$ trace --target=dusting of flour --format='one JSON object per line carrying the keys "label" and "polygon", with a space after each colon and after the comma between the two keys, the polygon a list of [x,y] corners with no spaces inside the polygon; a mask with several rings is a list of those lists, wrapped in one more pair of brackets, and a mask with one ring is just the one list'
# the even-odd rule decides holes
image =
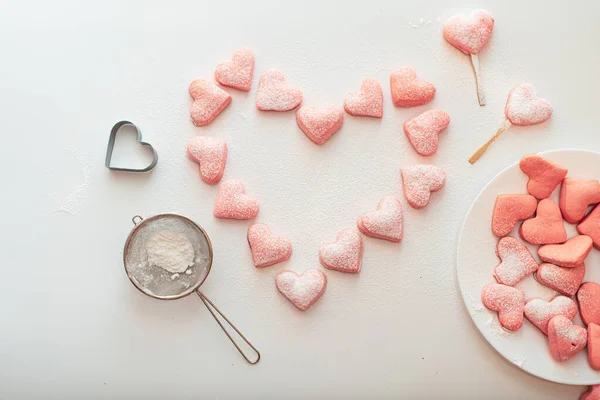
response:
{"label": "dusting of flour", "polygon": [[146,242],[146,250],[148,257],[148,261],[149,265],[155,265],[175,274],[186,272],[187,268],[194,264],[194,250],[192,245],[186,236],[180,233],[165,230],[161,230],[153,234]]}

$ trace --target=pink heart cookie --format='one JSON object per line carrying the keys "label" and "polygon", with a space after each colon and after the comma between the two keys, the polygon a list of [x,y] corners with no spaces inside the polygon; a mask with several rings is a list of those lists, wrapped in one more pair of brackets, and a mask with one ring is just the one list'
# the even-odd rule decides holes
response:
{"label": "pink heart cookie", "polygon": [[385,196],[379,203],[376,211],[372,211],[365,214],[359,218],[357,224],[360,231],[365,235],[394,242],[400,242],[403,237],[403,207],[396,197],[392,196]]}
{"label": "pink heart cookie", "polygon": [[573,324],[571,320],[561,315],[559,315],[552,318],[548,325],[548,337],[551,355],[557,361],[561,362],[569,360],[580,352],[587,345],[587,329]]}
{"label": "pink heart cookie", "polygon": [[283,236],[275,236],[266,225],[259,223],[249,226],[247,237],[251,250],[255,267],[260,268],[266,267],[286,260],[290,258],[292,251],[292,245],[290,240]]}
{"label": "pink heart cookie", "polygon": [[593,282],[586,282],[580,286],[577,295],[581,317],[584,323],[588,325],[592,323],[600,325],[600,284]]}
{"label": "pink heart cookie", "polygon": [[363,81],[360,92],[351,92],[346,98],[344,102],[344,108],[347,113],[354,116],[363,116],[377,118],[381,118],[383,114],[383,98],[382,89],[379,83],[374,78],[368,78]]}
{"label": "pink heart cookie", "polygon": [[197,126],[203,126],[212,122],[231,102],[231,97],[227,92],[213,84],[205,81],[201,79],[197,79],[192,82],[189,87],[189,93],[194,100],[191,107],[190,113],[193,123]]}
{"label": "pink heart cookie", "polygon": [[187,146],[187,154],[190,159],[199,164],[200,168],[200,174],[203,181],[210,184],[214,184],[220,181],[223,175],[226,163],[227,153],[227,147],[226,142],[220,139],[209,137],[198,136],[190,139]]}
{"label": "pink heart cookie", "polygon": [[520,229],[520,236],[526,241],[531,244],[539,245],[563,243],[567,240],[567,236],[559,206],[552,200],[547,198],[540,201],[537,207],[536,217],[523,222]]}
{"label": "pink heart cookie", "polygon": [[593,244],[596,248],[600,249],[600,206],[596,205],[592,211],[577,225],[577,230],[580,234],[589,236],[592,240]]}
{"label": "pink heart cookie", "polygon": [[343,121],[343,109],[333,105],[325,107],[307,106],[305,105],[300,108],[296,114],[297,124],[308,137],[315,143],[320,145],[324,143],[341,128]]}
{"label": "pink heart cookie", "polygon": [[537,298],[531,299],[526,302],[524,310],[524,315],[528,320],[545,334],[547,335],[548,323],[554,316],[561,315],[573,321],[577,313],[577,306],[573,300],[564,296],[556,296],[550,302]]}
{"label": "pink heart cookie", "polygon": [[403,183],[404,193],[407,200],[412,207],[417,209],[425,207],[430,202],[431,193],[439,190],[444,186],[446,174],[444,170],[438,167],[431,165],[412,165],[401,168],[401,172]]}
{"label": "pink heart cookie", "polygon": [[438,146],[438,134],[450,124],[450,117],[445,111],[439,110],[431,110],[423,113],[416,117],[406,121],[404,124],[404,131],[415,151],[422,156],[429,156],[436,153]]}
{"label": "pink heart cookie", "polygon": [[443,36],[448,42],[466,54],[477,54],[483,48],[490,38],[494,25],[494,19],[488,11],[484,10],[474,10],[469,16],[462,15],[454,16],[447,21],[443,28]]}
{"label": "pink heart cookie", "polygon": [[216,218],[245,220],[254,218],[257,214],[259,210],[259,202],[245,193],[244,185],[240,181],[234,180],[228,180],[221,183],[218,189],[217,197],[213,213]]}
{"label": "pink heart cookie", "polygon": [[556,164],[550,162],[538,155],[526,155],[519,161],[520,168],[529,178],[527,189],[529,193],[539,199],[544,199],[550,196],[555,189],[562,181],[569,171]]}
{"label": "pink heart cookie", "polygon": [[531,217],[535,212],[537,205],[537,201],[533,196],[520,194],[512,195],[500,195],[496,198],[492,218],[492,232],[495,236],[502,237],[506,236],[512,232],[517,222]]}
{"label": "pink heart cookie", "polygon": [[561,187],[559,203],[563,218],[569,223],[575,224],[583,219],[589,206],[595,204],[600,203],[600,183],[595,180],[584,180],[565,178]]}
{"label": "pink heart cookie", "polygon": [[256,101],[256,106],[258,110],[267,111],[286,111],[291,110],[299,106],[303,98],[301,90],[290,86],[285,83],[285,79],[283,73],[276,69],[269,69],[260,77]]}
{"label": "pink heart cookie", "polygon": [[426,81],[417,78],[415,70],[411,68],[399,68],[391,73],[390,80],[391,91],[393,102],[396,107],[411,107],[425,104],[431,101],[435,94],[436,90],[434,85]]}
{"label": "pink heart cookie", "polygon": [[591,238],[585,235],[579,235],[569,239],[563,244],[555,244],[542,246],[538,250],[538,255],[543,261],[564,267],[572,268],[582,265],[592,248],[592,242]]}
{"label": "pink heart cookie", "polygon": [[498,318],[501,325],[506,329],[513,331],[520,329],[523,323],[524,302],[524,294],[521,290],[508,286],[500,284],[489,284],[483,288],[481,296],[483,304],[492,311],[498,312]]}
{"label": "pink heart cookie", "polygon": [[566,268],[547,263],[542,263],[539,267],[536,276],[538,282],[543,285],[570,297],[574,296],[584,278],[586,269],[585,264],[575,268]]}
{"label": "pink heart cookie", "polygon": [[505,112],[506,116],[511,123],[515,125],[522,126],[532,125],[541,123],[549,119],[552,114],[552,107],[548,101],[538,97],[532,84],[524,83],[516,86],[510,91],[505,108]]}
{"label": "pink heart cookie", "polygon": [[221,85],[243,91],[249,91],[251,87],[254,67],[254,56],[251,50],[247,48],[241,48],[234,53],[232,60],[224,61],[218,64],[215,71],[215,80]]}
{"label": "pink heart cookie", "polygon": [[356,229],[348,229],[341,232],[337,237],[335,242],[323,245],[320,250],[319,254],[321,264],[328,269],[346,273],[358,273],[361,268],[363,249],[363,243],[362,238]]}
{"label": "pink heart cookie", "polygon": [[277,290],[300,310],[304,311],[311,307],[322,295],[326,289],[327,280],[324,273],[316,269],[310,269],[299,275],[291,271],[282,271],[275,277]]}
{"label": "pink heart cookie", "polygon": [[[588,360],[591,367],[595,370],[600,371],[600,326],[594,323],[590,323],[588,327],[588,343],[587,341],[588,349]],[[598,399],[600,399],[600,392],[599,395]]]}
{"label": "pink heart cookie", "polygon": [[497,244],[496,252],[501,262],[495,269],[493,273],[494,278],[500,283],[509,286],[514,286],[523,279],[534,272],[538,269],[538,264],[525,246],[517,240],[511,237],[503,237]]}
{"label": "pink heart cookie", "polygon": [[588,391],[584,392],[579,399],[580,400],[600,400],[600,385],[591,385],[593,386],[589,386]]}

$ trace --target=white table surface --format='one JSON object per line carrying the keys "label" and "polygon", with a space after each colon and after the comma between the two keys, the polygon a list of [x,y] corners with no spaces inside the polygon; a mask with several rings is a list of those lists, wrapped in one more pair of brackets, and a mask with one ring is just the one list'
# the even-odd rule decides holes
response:
{"label": "white table surface", "polygon": [[[101,2],[3,2],[0,11],[0,118],[3,142],[0,151],[3,217],[0,293],[0,398],[258,398],[575,399],[584,388],[559,385],[536,379],[506,362],[486,343],[469,318],[456,288],[455,255],[459,227],[473,198],[494,175],[526,153],[569,147],[600,151],[597,98],[600,91],[599,2],[591,0],[564,9],[561,2],[512,0],[500,2],[396,1],[241,1]],[[202,289],[258,346],[264,359],[250,367],[237,353],[196,297],[166,303],[143,296],[128,281],[122,267],[122,248],[136,213],[145,216],[167,211],[180,212],[199,222],[209,232],[215,248],[215,265]],[[275,289],[274,276],[285,267],[297,271],[319,267],[317,250],[388,194],[402,195],[398,168],[417,162],[433,163],[448,170],[447,187],[423,210],[405,209],[405,239],[401,245],[365,238],[364,265],[359,277],[326,271],[330,282],[322,299],[306,313],[297,312]],[[211,217],[216,188],[200,181],[196,165],[185,159],[185,143],[196,134],[226,138],[230,151],[224,178],[239,178],[260,202],[259,221],[293,240],[294,252],[289,262],[261,270],[253,268],[245,234],[250,222],[220,221]],[[321,148],[309,141],[296,126],[294,113],[259,113],[253,105],[259,74],[273,66],[304,91],[305,104],[338,104],[368,76],[378,78],[384,89],[384,116],[381,121],[347,116],[342,129]],[[216,64],[246,44],[256,55],[255,76],[250,94],[229,90],[234,102],[209,127],[195,128],[189,120],[188,83],[197,76],[211,79]],[[453,14],[481,7],[490,10],[497,20],[492,38],[480,56],[488,106],[478,107],[469,58],[443,41],[440,24]],[[510,129],[474,167],[465,160],[503,123],[503,106],[511,86],[530,81],[556,108],[551,122],[535,127]],[[112,173],[103,166],[109,130],[120,119],[133,120],[161,155],[157,169],[146,175]],[[403,121],[433,107],[448,111],[453,121],[442,137],[438,154],[428,159],[417,156],[401,130]],[[388,83],[391,69],[409,65],[438,88],[432,104],[410,109],[393,108]]]}

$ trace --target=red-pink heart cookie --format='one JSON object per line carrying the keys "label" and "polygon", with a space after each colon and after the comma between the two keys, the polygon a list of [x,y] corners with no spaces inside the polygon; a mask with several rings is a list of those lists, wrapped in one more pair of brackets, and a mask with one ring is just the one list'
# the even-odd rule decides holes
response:
{"label": "red-pink heart cookie", "polygon": [[500,283],[509,286],[513,286],[532,273],[537,271],[538,267],[537,263],[527,248],[519,241],[512,237],[504,237],[498,241],[496,252],[501,262],[495,269],[493,273],[494,278]]}
{"label": "red-pink heart cookie", "polygon": [[450,117],[445,111],[439,110],[431,110],[423,113],[418,116],[408,120],[404,124],[404,131],[415,151],[422,156],[429,156],[436,153],[438,146],[438,134],[450,124]]}
{"label": "red-pink heart cookie", "polygon": [[567,174],[568,170],[556,164],[550,162],[538,155],[526,155],[519,161],[520,168],[529,178],[527,189],[530,194],[539,199],[544,199],[550,196],[555,189],[560,184]]}
{"label": "red-pink heart cookie", "polygon": [[411,68],[399,68],[391,73],[390,80],[391,91],[393,102],[396,107],[411,107],[425,104],[431,101],[435,94],[436,90],[434,85],[424,80],[418,79],[415,70]]}
{"label": "red-pink heart cookie", "polygon": [[588,326],[591,322],[600,326],[600,284],[593,282],[586,282],[580,286],[577,295],[581,317],[584,323]]}
{"label": "red-pink heart cookie", "polygon": [[342,109],[333,105],[325,107],[308,106],[304,105],[298,111],[296,115],[297,123],[304,133],[315,143],[321,145],[331,138],[342,126],[344,113]]}
{"label": "red-pink heart cookie", "polygon": [[382,89],[379,83],[374,78],[368,78],[363,81],[360,91],[349,93],[344,102],[344,108],[347,113],[354,116],[364,116],[368,117],[381,118],[383,114],[383,98]]}
{"label": "red-pink heart cookie", "polygon": [[600,400],[600,385],[591,385],[593,386],[589,386],[588,391],[584,392],[579,399],[580,400]]}
{"label": "red-pink heart cookie", "polygon": [[524,316],[523,317],[524,308],[524,294],[521,290],[508,286],[500,284],[489,284],[483,288],[481,296],[483,304],[490,310],[498,312],[498,318],[501,325],[506,329],[512,331],[516,331],[522,327]]}
{"label": "red-pink heart cookie", "polygon": [[260,77],[256,100],[256,106],[258,110],[267,111],[286,111],[291,110],[297,107],[301,104],[303,96],[301,90],[290,86],[285,83],[285,78],[282,72],[276,69],[269,69]]}
{"label": "red-pink heart cookie", "polygon": [[494,25],[494,19],[488,11],[484,10],[475,10],[469,15],[460,15],[450,18],[443,27],[443,35],[446,41],[466,54],[477,54],[485,45],[491,35]]}
{"label": "red-pink heart cookie", "polygon": [[187,146],[187,154],[190,159],[199,164],[201,178],[205,183],[214,184],[220,181],[223,175],[226,163],[227,153],[227,147],[226,142],[220,139],[211,137],[198,136],[190,139]]}
{"label": "red-pink heart cookie", "polygon": [[292,251],[292,245],[290,240],[283,236],[275,236],[266,225],[259,223],[249,226],[247,237],[251,250],[255,267],[260,268],[266,267],[286,260],[290,258]]}
{"label": "red-pink heart cookie", "polygon": [[532,84],[524,83],[516,86],[510,91],[505,108],[505,112],[506,116],[511,123],[515,125],[522,126],[532,125],[541,123],[549,119],[552,114],[552,107],[548,101],[538,97]]}
{"label": "red-pink heart cookie", "polygon": [[537,207],[536,216],[523,222],[519,232],[521,237],[526,241],[531,244],[539,245],[563,243],[567,240],[567,236],[559,206],[552,200],[547,198],[540,201]]}
{"label": "red-pink heart cookie", "polygon": [[283,271],[276,275],[276,286],[279,292],[300,310],[304,311],[311,307],[322,295],[326,289],[327,280],[324,273],[316,269],[310,269],[299,275],[291,271]]}
{"label": "red-pink heart cookie", "polygon": [[201,79],[197,79],[192,82],[189,87],[189,93],[194,100],[191,107],[190,113],[193,123],[197,126],[203,126],[212,122],[231,102],[231,97],[227,92],[213,84],[205,81]]}
{"label": "red-pink heart cookie", "polygon": [[435,165],[412,165],[401,168],[401,172],[403,183],[404,194],[407,200],[412,207],[417,209],[425,207],[430,202],[431,193],[439,190],[444,186],[446,174],[444,170],[436,166]]}
{"label": "red-pink heart cookie", "polygon": [[346,273],[359,273],[361,266],[363,251],[363,243],[362,238],[356,229],[348,229],[341,232],[337,237],[335,242],[323,245],[320,250],[319,254],[321,264],[325,267],[329,269]]}
{"label": "red-pink heart cookie", "polygon": [[249,91],[251,87],[254,67],[254,56],[252,51],[247,48],[242,48],[237,50],[236,51],[231,60],[224,61],[218,64],[215,71],[215,80],[221,85],[243,91]]}
{"label": "red-pink heart cookie", "polygon": [[570,297],[574,296],[584,278],[586,269],[585,264],[575,268],[566,268],[547,263],[542,263],[539,267],[536,276],[538,282],[543,285]]}
{"label": "red-pink heart cookie", "polygon": [[580,234],[589,236],[592,240],[595,247],[600,249],[600,206],[595,206],[591,212],[577,225],[577,230]]}
{"label": "red-pink heart cookie", "polygon": [[358,219],[357,225],[360,231],[364,234],[371,237],[382,239],[394,242],[400,242],[403,237],[403,207],[396,197],[392,196],[385,196],[379,203],[376,211],[372,211],[365,214]]}
{"label": "red-pink heart cookie", "polygon": [[[588,360],[591,367],[595,370],[600,370],[600,326],[594,323],[590,323],[588,326],[588,343],[587,341],[588,349]],[[600,400],[600,392],[598,395]]]}
{"label": "red-pink heart cookie", "polygon": [[531,195],[518,194],[512,195],[499,195],[496,200],[493,211],[491,228],[494,235],[500,237],[506,236],[512,232],[517,222],[531,217],[535,212],[537,205],[537,200]]}
{"label": "red-pink heart cookie", "polygon": [[234,180],[228,180],[221,183],[218,189],[217,197],[213,213],[216,218],[245,220],[254,218],[257,214],[259,210],[259,202],[245,193],[244,185],[240,181]]}
{"label": "red-pink heart cookie", "polygon": [[562,315],[570,320],[574,319],[577,313],[577,306],[573,300],[564,296],[557,296],[548,302],[542,299],[536,298],[527,301],[524,310],[524,314],[526,318],[546,335],[549,321],[555,316]]}
{"label": "red-pink heart cookie", "polygon": [[560,362],[569,360],[580,352],[587,345],[587,329],[573,324],[571,320],[561,315],[559,315],[552,318],[548,325],[548,337],[551,355],[555,360]]}
{"label": "red-pink heart cookie", "polygon": [[542,246],[538,250],[538,255],[543,261],[554,264],[559,266],[571,268],[581,266],[592,249],[592,242],[591,238],[585,235],[579,235],[569,239],[563,244],[555,244]]}
{"label": "red-pink heart cookie", "polygon": [[561,187],[559,205],[564,219],[569,223],[575,224],[581,221],[584,217],[589,206],[595,204],[600,203],[600,183],[595,180],[584,180],[565,178]]}

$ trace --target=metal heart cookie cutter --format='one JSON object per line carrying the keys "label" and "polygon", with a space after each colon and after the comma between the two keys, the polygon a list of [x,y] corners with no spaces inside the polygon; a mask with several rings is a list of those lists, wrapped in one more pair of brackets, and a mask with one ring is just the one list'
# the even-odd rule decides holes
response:
{"label": "metal heart cookie cutter", "polygon": [[[167,213],[153,216],[145,219],[137,215],[132,220],[135,226],[130,233],[126,241],[123,254],[123,258],[125,270],[130,280],[136,288],[146,295],[161,300],[172,300],[182,298],[195,292],[229,339],[248,363],[255,364],[260,361],[260,353],[252,344],[236,327],[199,289],[209,274],[213,260],[213,251],[211,242],[204,229],[191,220],[181,215]],[[193,248],[193,263],[184,273],[174,274],[148,261],[147,242],[157,233],[164,231],[185,236]],[[245,351],[240,346],[241,342],[236,341],[232,336],[231,328],[242,339],[249,348]],[[254,357],[250,358],[248,353],[254,352]]]}
{"label": "metal heart cookie cutter", "polygon": [[[149,172],[155,167],[158,161],[158,154],[151,144],[143,141],[141,130],[136,125],[129,121],[120,121],[115,124],[111,130],[108,145],[105,162],[106,167],[112,170],[130,172]],[[110,165],[113,151],[117,134],[120,129],[127,125],[131,126],[137,130],[137,142],[144,146],[148,146],[153,152],[153,160],[147,167],[139,169],[135,168],[115,167]]]}

